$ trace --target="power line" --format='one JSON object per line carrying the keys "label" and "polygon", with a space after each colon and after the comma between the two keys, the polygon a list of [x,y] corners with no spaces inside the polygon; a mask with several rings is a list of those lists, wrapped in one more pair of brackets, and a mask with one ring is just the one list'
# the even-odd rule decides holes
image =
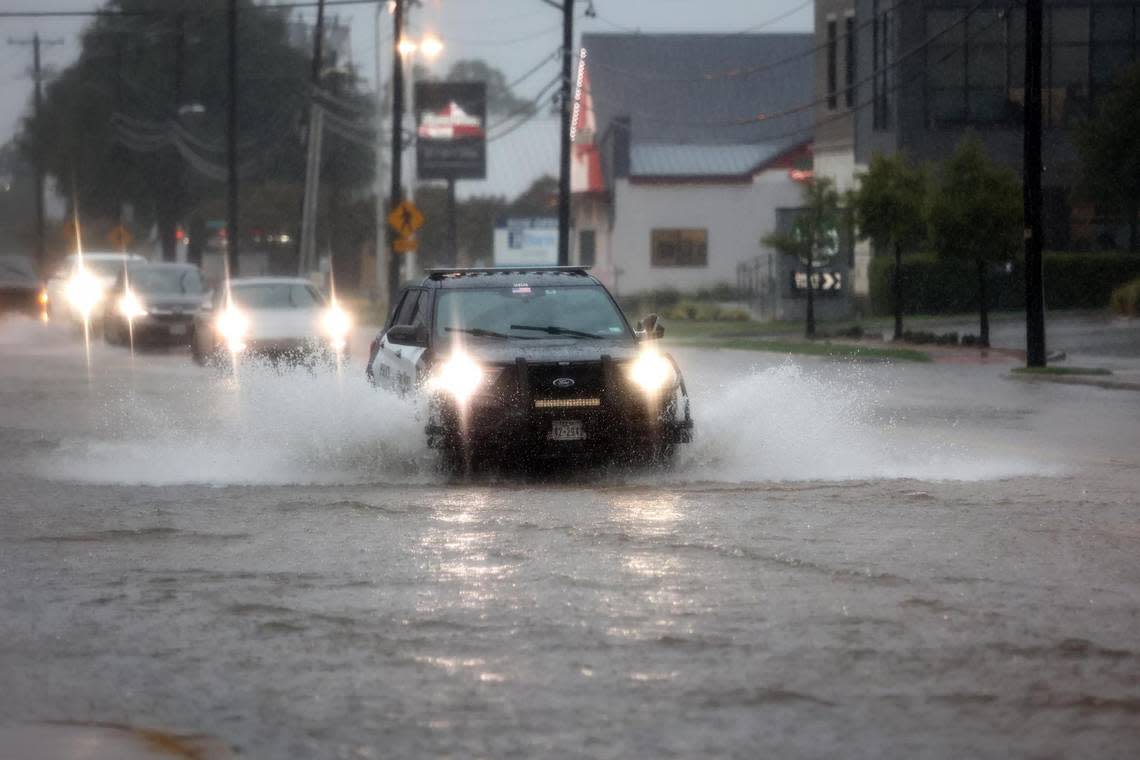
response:
{"label": "power line", "polygon": [[[807,0],[798,5],[773,17],[745,29],[723,34],[716,36],[720,39],[730,39],[734,37],[753,33],[776,24],[797,13],[814,3],[814,0]],[[652,34],[655,32],[647,32],[639,28],[620,24],[599,14],[594,14],[597,19],[611,27],[624,32],[636,34]]]}
{"label": "power line", "polygon": [[[814,55],[832,45],[830,40],[786,57],[756,65],[703,73],[687,76],[661,76],[645,71],[634,71],[595,60],[591,61],[592,66],[633,78],[654,82],[679,84],[684,83],[699,83],[722,79],[730,79],[750,77]],[[835,38],[836,44],[874,24],[880,16],[897,9],[915,0],[900,0],[892,8],[868,19],[850,31],[844,31]],[[739,32],[744,35],[749,32]]]}
{"label": "power line", "polygon": [[[774,142],[811,133],[819,127],[853,117],[855,113],[873,105],[876,101],[876,97],[873,93],[870,98],[853,106],[824,118],[815,120],[809,125],[767,138]],[[896,82],[881,92],[891,95],[901,89],[905,85],[913,84],[926,74],[926,67],[916,67],[912,75]],[[1003,14],[1012,8],[1014,3],[996,9],[1001,11],[994,20],[976,32],[967,36],[966,42],[974,40],[990,30],[1003,20]],[[942,63],[961,53],[957,47],[951,49],[932,62],[937,64]]]}
{"label": "power line", "polygon": [[[85,11],[77,10],[50,11],[34,10],[0,11],[0,18],[51,18],[149,16],[159,16],[170,15],[170,11],[138,9],[98,9]],[[320,0],[299,0],[295,2],[285,2],[253,6],[260,9],[286,10],[318,7]],[[375,5],[385,0],[325,0],[325,6]],[[221,15],[224,11],[183,11],[178,12],[187,15]]]}
{"label": "power line", "polygon": [[[961,18],[907,51],[889,64],[874,70],[862,79],[824,97],[805,102],[778,112],[734,119],[720,120],[683,120],[634,111],[630,114],[644,120],[659,124],[670,124],[682,126],[724,128],[741,126],[777,120],[805,112],[827,102],[829,98],[853,92],[861,85],[865,85],[885,72],[895,68],[916,55],[923,52],[931,45],[957,27],[966,23],[971,16],[990,1],[980,0],[975,5],[969,8]],[[1007,8],[998,8],[998,20],[1004,17]],[[591,87],[590,96],[594,97]]]}

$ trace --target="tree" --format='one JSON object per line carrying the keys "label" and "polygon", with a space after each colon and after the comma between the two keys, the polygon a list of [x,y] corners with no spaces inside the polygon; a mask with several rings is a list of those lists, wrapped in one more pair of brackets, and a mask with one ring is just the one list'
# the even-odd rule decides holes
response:
{"label": "tree", "polygon": [[1100,102],[1096,115],[1077,130],[1076,141],[1084,165],[1084,185],[1096,201],[1127,216],[1129,226],[1129,250],[1134,253],[1140,251],[1138,236],[1138,214],[1140,210],[1140,91],[1140,62],[1125,70]]}
{"label": "tree", "polygon": [[515,97],[502,71],[479,59],[457,60],[451,67],[446,77],[446,81],[473,81],[486,83],[487,108],[490,113],[496,114],[529,115],[534,112],[536,106],[533,102]]}
{"label": "tree", "polygon": [[803,193],[804,204],[790,230],[776,232],[768,235],[761,241],[766,245],[782,253],[796,256],[806,267],[806,319],[805,336],[810,339],[815,339],[814,291],[817,286],[815,271],[816,264],[825,262],[835,255],[838,247],[838,229],[840,218],[839,195],[831,178],[811,178],[804,184]]}
{"label": "tree", "polygon": [[[223,193],[225,153],[227,37],[225,0],[108,0],[101,15],[84,30],[80,56],[47,87],[40,119],[26,119],[21,139],[22,150],[30,154],[38,145],[47,159],[46,168],[60,190],[78,205],[84,217],[118,218],[123,203],[133,205],[140,228],[156,224],[168,252],[173,246],[175,230],[191,209]],[[304,182],[304,154],[298,147],[308,105],[309,52],[289,45],[287,12],[248,0],[239,0],[239,149],[244,203],[264,184]],[[368,180],[373,165],[370,147],[346,143],[330,135],[325,175],[335,174],[349,184]],[[338,94],[345,100],[355,100],[355,81],[349,80]],[[295,224],[295,208],[284,218]]]}
{"label": "tree", "polygon": [[1010,262],[1022,249],[1023,209],[1020,181],[1012,170],[993,163],[986,156],[980,141],[974,134],[968,134],[958,145],[953,155],[943,167],[929,207],[929,224],[934,246],[939,255],[974,261],[977,269],[980,325],[979,345],[989,347],[987,276],[990,262]]}
{"label": "tree", "polygon": [[873,157],[868,172],[859,175],[859,186],[852,199],[859,239],[870,239],[878,251],[893,250],[895,261],[893,283],[895,320],[894,339],[901,340],[903,331],[903,304],[902,257],[904,252],[911,252],[921,244],[926,236],[925,199],[927,179],[922,168],[912,163],[905,154],[899,153],[892,156],[877,154]]}

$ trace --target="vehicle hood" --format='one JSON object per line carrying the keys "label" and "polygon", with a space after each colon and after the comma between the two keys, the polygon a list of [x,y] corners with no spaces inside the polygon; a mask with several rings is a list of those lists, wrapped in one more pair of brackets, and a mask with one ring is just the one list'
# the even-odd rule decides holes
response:
{"label": "vehicle hood", "polygon": [[322,336],[321,325],[322,309],[260,309],[245,311],[249,321],[249,338],[255,340],[276,340],[318,338]]}
{"label": "vehicle hood", "polygon": [[153,294],[139,293],[139,297],[149,311],[170,312],[180,312],[187,313],[195,311],[201,307],[206,297],[205,294],[189,295],[157,293]]}
{"label": "vehicle hood", "polygon": [[[633,340],[541,339],[536,340],[510,340],[506,341],[474,340],[465,342],[465,350],[476,360],[489,365],[510,365],[520,358],[531,364],[566,362],[599,362],[604,354],[618,361],[632,359],[639,353],[639,345]],[[445,353],[451,349],[445,348]]]}

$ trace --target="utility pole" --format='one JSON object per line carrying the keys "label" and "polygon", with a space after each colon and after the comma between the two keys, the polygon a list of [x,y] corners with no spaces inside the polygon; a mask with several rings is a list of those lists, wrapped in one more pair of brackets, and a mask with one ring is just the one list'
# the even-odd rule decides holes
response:
{"label": "utility pole", "polygon": [[1044,291],[1042,257],[1042,194],[1041,185],[1042,163],[1041,150],[1042,0],[1026,0],[1026,44],[1023,153],[1024,249],[1025,258],[1027,367],[1042,367],[1046,366],[1046,352],[1044,310]]}
{"label": "utility pole", "polygon": [[[174,150],[169,150],[170,204],[170,216],[164,222],[160,219],[160,239],[163,259],[170,261],[177,260],[178,239],[177,232],[182,205],[182,189],[185,175],[182,169],[182,159]],[[171,118],[177,123],[180,119],[180,109],[182,105],[184,85],[185,49],[185,16],[180,13],[174,19],[175,28],[174,33],[175,39]]]}
{"label": "utility pole", "polygon": [[[36,227],[36,260],[38,269],[42,274],[46,265],[46,245],[44,195],[44,157],[40,139],[37,134],[34,143],[34,153],[33,157]],[[43,76],[41,60],[41,45],[51,46],[64,44],[62,39],[42,40],[37,31],[32,38],[27,40],[9,39],[9,44],[22,46],[31,45],[33,52],[34,107],[34,122],[39,129],[42,104],[42,84]]]}
{"label": "utility pole", "polygon": [[319,207],[319,189],[323,132],[323,108],[316,100],[317,91],[320,87],[323,56],[324,0],[319,0],[314,35],[310,79],[310,103],[309,124],[305,139],[307,151],[306,176],[302,203],[301,230],[298,252],[298,273],[303,276],[317,268],[317,219]]}
{"label": "utility pole", "polygon": [[561,143],[559,189],[559,234],[558,265],[563,266],[569,265],[569,235],[571,186],[570,182],[571,162],[571,148],[570,135],[571,123],[573,20],[574,0],[562,0],[563,21],[562,74],[562,83],[560,100],[561,112]]}
{"label": "utility pole", "polygon": [[238,23],[238,0],[228,0],[228,90],[227,113],[227,162],[228,166],[227,199],[227,273],[229,277],[237,277],[240,272],[240,259],[239,197],[237,156],[238,150],[238,58],[237,45]]}
{"label": "utility pole", "polygon": [[[402,176],[402,140],[404,108],[404,77],[401,53],[399,49],[403,33],[403,27],[405,0],[393,0],[393,48],[391,149],[389,210],[393,210],[403,201]],[[398,234],[389,227],[388,231],[388,244],[391,251],[388,275],[389,279],[389,291],[394,297],[400,287],[399,256],[393,247]]]}
{"label": "utility pole", "polygon": [[381,44],[383,15],[385,7],[384,3],[378,3],[375,12],[375,75],[376,101],[375,180],[374,184],[375,202],[375,239],[377,300],[388,308],[391,297],[389,287],[390,272],[391,268],[389,250],[384,232],[387,227],[384,194],[384,178],[382,169],[385,165],[384,149],[380,126],[385,104],[382,85],[382,49]]}

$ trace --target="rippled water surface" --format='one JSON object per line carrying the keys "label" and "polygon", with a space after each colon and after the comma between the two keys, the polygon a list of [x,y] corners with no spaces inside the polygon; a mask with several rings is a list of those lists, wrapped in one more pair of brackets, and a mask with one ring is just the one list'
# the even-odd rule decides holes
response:
{"label": "rippled water surface", "polygon": [[172,353],[138,356],[94,346],[91,381],[72,337],[12,323],[0,326],[0,578],[0,721],[91,720],[171,727],[218,736],[250,757],[530,756],[947,757],[1069,756],[1134,757],[1140,747],[1140,530],[1136,395],[1096,389],[1009,383],[992,367],[887,367],[802,363],[742,352],[680,351],[694,396],[698,437],[672,471],[601,470],[527,478],[506,472],[446,482],[421,444],[415,407],[376,395],[354,370],[342,376],[249,369],[234,379],[216,377]]}

